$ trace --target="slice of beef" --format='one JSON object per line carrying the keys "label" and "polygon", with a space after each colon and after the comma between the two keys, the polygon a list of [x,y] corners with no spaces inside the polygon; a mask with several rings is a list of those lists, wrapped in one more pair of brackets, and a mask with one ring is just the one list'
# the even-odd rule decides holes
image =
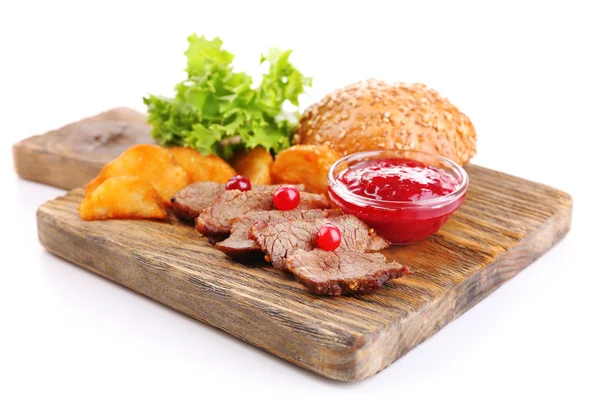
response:
{"label": "slice of beef", "polygon": [[225,190],[225,184],[213,182],[198,182],[189,185],[177,192],[171,199],[172,207],[175,215],[180,219],[187,222],[193,222],[194,220],[202,210],[210,206],[217,196]]}
{"label": "slice of beef", "polygon": [[312,250],[317,232],[324,224],[333,223],[340,231],[342,239],[338,250],[378,251],[389,246],[389,242],[379,236],[363,222],[353,215],[345,214],[310,221],[305,219],[297,219],[262,221],[253,224],[248,231],[248,237],[256,242],[266,255],[265,259],[271,262],[276,269],[286,269],[286,259],[298,249],[307,250]]}
{"label": "slice of beef", "polygon": [[216,247],[231,257],[238,258],[253,258],[262,254],[261,247],[253,240],[248,237],[248,233],[251,226],[259,222],[267,222],[284,219],[285,220],[293,218],[308,221],[335,216],[342,213],[338,210],[324,210],[320,209],[308,210],[301,210],[295,209],[288,211],[281,211],[277,210],[253,212],[241,216],[235,219],[231,228],[231,235],[223,241],[216,243]]}
{"label": "slice of beef", "polygon": [[[220,194],[226,190],[224,183],[208,182],[196,182],[185,187],[176,193],[171,199],[171,204],[175,214],[180,220],[193,223],[195,218],[199,215],[201,211],[210,206]],[[252,187],[252,191],[266,191],[270,192],[275,190],[281,185],[256,185]],[[304,190],[304,185],[293,185],[300,191]]]}
{"label": "slice of beef", "polygon": [[394,262],[388,262],[381,253],[366,253],[356,250],[346,250],[327,251],[316,249],[311,251],[299,250],[287,259],[287,269],[293,273],[296,279],[312,293],[337,296],[352,293],[369,293],[381,288],[384,283],[390,279],[395,279],[412,272],[407,267]]}
{"label": "slice of beef", "polygon": [[[230,233],[230,230],[235,219],[250,212],[273,210],[272,195],[273,191],[255,191],[253,190],[244,192],[237,190],[226,190],[217,197],[210,207],[203,210],[196,219],[196,229],[201,233],[209,236],[226,235]],[[300,203],[297,208],[298,210],[321,209],[331,208],[328,199],[323,195],[304,192],[300,192]]]}

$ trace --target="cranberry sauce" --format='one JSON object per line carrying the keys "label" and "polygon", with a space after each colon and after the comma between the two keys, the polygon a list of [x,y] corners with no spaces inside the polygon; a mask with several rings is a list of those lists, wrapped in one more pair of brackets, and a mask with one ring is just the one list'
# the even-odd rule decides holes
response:
{"label": "cranberry sauce", "polygon": [[384,159],[363,161],[353,165],[338,175],[337,179],[344,183],[351,192],[371,199],[393,201],[420,201],[444,196],[453,192],[458,186],[458,181],[454,176],[442,169],[425,165],[417,161],[402,159]]}
{"label": "cranberry sauce", "polygon": [[335,180],[345,188],[345,190],[335,190],[330,186],[329,193],[332,200],[345,212],[357,216],[394,244],[406,244],[415,242],[426,238],[439,230],[453,212],[463,203],[465,195],[453,198],[449,196],[447,202],[444,198],[457,190],[460,185],[459,181],[451,172],[416,161],[402,158],[396,159],[384,159],[361,160],[335,175]]}

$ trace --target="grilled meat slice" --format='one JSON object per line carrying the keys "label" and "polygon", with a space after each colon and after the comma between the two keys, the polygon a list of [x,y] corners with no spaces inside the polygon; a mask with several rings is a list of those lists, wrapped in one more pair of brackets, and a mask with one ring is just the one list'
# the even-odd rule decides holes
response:
{"label": "grilled meat slice", "polygon": [[327,223],[333,223],[340,231],[342,239],[338,250],[377,251],[389,246],[389,242],[379,236],[363,222],[353,215],[345,214],[312,220],[296,219],[260,221],[249,227],[248,237],[254,240],[266,254],[265,260],[272,262],[274,268],[285,269],[286,265],[286,259],[298,249],[311,250],[315,247],[314,242],[318,230]]}
{"label": "grilled meat slice", "polygon": [[312,293],[338,296],[343,294],[358,293],[369,293],[381,288],[386,281],[398,278],[405,274],[412,273],[407,267],[394,262],[388,262],[381,253],[366,253],[356,250],[345,250],[327,251],[316,249],[311,251],[297,250],[287,260],[287,269],[293,273],[296,279]]}
{"label": "grilled meat slice", "polygon": [[[176,216],[183,221],[193,223],[195,218],[199,215],[201,211],[210,206],[220,194],[226,191],[225,184],[213,182],[197,182],[187,186],[176,193],[171,199],[171,205]],[[252,191],[266,191],[271,192],[277,189],[281,185],[256,185],[252,187]],[[304,185],[293,185],[300,191],[304,190]]]}
{"label": "grilled meat slice", "polygon": [[[242,192],[238,190],[228,190],[219,194],[211,206],[203,210],[196,219],[196,229],[201,233],[208,236],[225,235],[229,234],[233,223],[236,218],[251,212],[273,210],[273,204],[272,197],[273,191],[250,191]],[[304,192],[300,192],[300,203],[297,208],[298,210],[321,209],[331,208],[328,199],[323,195]]]}
{"label": "grilled meat slice", "polygon": [[340,210],[324,210],[320,209],[308,210],[296,210],[284,211],[274,210],[253,212],[241,216],[235,219],[231,228],[231,235],[223,241],[216,243],[216,248],[234,258],[252,258],[262,253],[260,245],[248,237],[248,233],[251,226],[260,222],[267,222],[284,219],[285,220],[293,218],[300,219],[307,221],[341,215]]}
{"label": "grilled meat slice", "polygon": [[202,209],[209,207],[217,196],[225,190],[225,184],[213,182],[198,182],[189,185],[177,192],[171,199],[172,207],[175,214],[179,219],[188,222],[193,222]]}

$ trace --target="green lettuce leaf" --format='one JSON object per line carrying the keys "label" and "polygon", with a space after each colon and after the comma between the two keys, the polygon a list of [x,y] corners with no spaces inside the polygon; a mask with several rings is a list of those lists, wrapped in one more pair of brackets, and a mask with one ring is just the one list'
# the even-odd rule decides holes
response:
{"label": "green lettuce leaf", "polygon": [[[261,146],[276,153],[290,146],[292,132],[298,119],[298,98],[312,83],[312,79],[304,76],[288,61],[292,50],[269,49],[266,55],[261,55],[260,64],[267,62],[269,68],[258,85],[254,86],[251,77],[243,72],[234,72],[232,64],[234,58],[233,54],[223,49],[221,40],[217,37],[211,40],[193,34],[188,38],[189,46],[185,54],[187,58],[187,78],[175,86],[174,98],[152,95],[143,98],[149,114],[148,122],[152,127],[152,134],[158,143],[167,146],[185,146],[197,149],[204,154],[216,154],[228,159],[238,149],[250,149]],[[286,112],[282,109],[287,101],[291,111]]]}

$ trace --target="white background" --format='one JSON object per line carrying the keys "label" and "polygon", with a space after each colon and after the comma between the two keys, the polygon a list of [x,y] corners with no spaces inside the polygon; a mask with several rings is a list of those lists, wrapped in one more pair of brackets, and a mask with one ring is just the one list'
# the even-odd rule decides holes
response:
{"label": "white background", "polygon": [[[237,397],[318,397],[443,398],[599,398],[598,269],[598,138],[600,134],[600,13],[593,8],[594,2],[542,2],[447,4],[366,1],[359,4],[299,0],[292,2],[190,2],[162,1],[157,3],[24,1],[2,3],[0,10],[1,209],[0,342],[0,398],[204,398],[236,393]],[[321,378],[47,254],[37,242],[35,212],[38,205],[63,191],[19,180],[12,169],[11,145],[24,138],[122,104],[144,111],[141,97],[148,93],[170,94],[174,84],[182,78],[187,35],[194,33],[220,36],[235,55],[237,68],[258,73],[259,54],[270,46],[296,49],[292,59],[301,71],[315,77],[312,98],[304,100],[303,107],[335,88],[366,77],[423,82],[441,92],[473,119],[479,136],[477,163],[559,188],[574,195],[575,208],[572,232],[554,249],[469,312],[377,376],[359,384],[343,384]]]}

